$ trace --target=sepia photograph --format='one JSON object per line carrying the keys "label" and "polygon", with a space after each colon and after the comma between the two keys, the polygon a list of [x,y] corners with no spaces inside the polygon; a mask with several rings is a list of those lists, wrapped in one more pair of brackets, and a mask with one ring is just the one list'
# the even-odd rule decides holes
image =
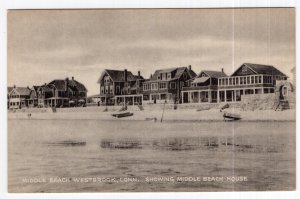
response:
{"label": "sepia photograph", "polygon": [[7,105],[7,184],[9,193],[87,193],[124,192],[187,192],[296,191],[296,8],[268,7],[262,8],[221,8],[139,9],[135,8],[109,9],[11,9],[7,11]]}

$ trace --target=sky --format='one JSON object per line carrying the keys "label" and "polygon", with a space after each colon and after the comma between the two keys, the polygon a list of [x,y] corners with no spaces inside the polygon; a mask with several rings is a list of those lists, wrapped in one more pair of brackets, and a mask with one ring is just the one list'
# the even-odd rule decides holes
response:
{"label": "sky", "polygon": [[244,63],[270,64],[276,67],[292,79],[293,75],[290,71],[296,65],[295,48],[295,8],[252,8],[250,9],[109,9],[87,10],[9,10],[8,15],[8,86],[30,86],[48,83],[54,79],[74,78],[84,84],[88,90],[88,95],[99,94],[99,86],[96,82],[104,69],[129,70],[136,74],[138,70],[146,79],[158,69],[186,66],[191,65],[193,70],[198,74],[202,70],[224,70],[227,75],[231,75],[238,67]]}

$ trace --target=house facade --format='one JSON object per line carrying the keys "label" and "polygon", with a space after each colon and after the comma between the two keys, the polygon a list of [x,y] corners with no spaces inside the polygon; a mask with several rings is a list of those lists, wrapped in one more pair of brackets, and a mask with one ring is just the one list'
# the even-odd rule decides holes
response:
{"label": "house facade", "polygon": [[29,87],[18,87],[14,86],[14,87],[8,89],[8,91],[11,91],[8,94],[8,108],[11,109],[19,109],[23,108],[28,107],[28,100],[32,91]]}
{"label": "house facade", "polygon": [[229,77],[223,77],[219,78],[218,83],[218,102],[237,102],[241,101],[241,96],[244,95],[258,94],[273,93],[275,92],[276,85],[276,81],[287,80],[288,77],[283,73],[274,67],[275,66],[256,64],[244,63]]}
{"label": "house facade", "polygon": [[37,88],[37,96],[38,106],[41,107],[71,107],[84,106],[86,105],[87,91],[86,87],[81,83],[76,80],[75,80],[73,76],[70,80],[69,78],[63,79],[58,79],[54,80],[49,83],[44,85]]}
{"label": "house facade", "polygon": [[183,88],[189,84],[189,80],[195,77],[196,75],[189,65],[188,67],[184,67],[172,68],[168,69],[156,70],[154,74],[147,80],[143,84],[143,103],[163,103],[167,102],[168,103],[181,103],[181,92]]}
{"label": "house facade", "polygon": [[133,75],[132,72],[126,70],[111,70],[105,69],[98,80],[100,87],[100,104],[105,105],[111,105],[130,104],[128,105],[141,104],[142,102],[142,85],[145,79],[141,76],[139,70],[137,75]]}
{"label": "house facade", "polygon": [[218,101],[218,82],[219,78],[223,77],[227,77],[227,75],[223,72],[223,68],[222,71],[214,71],[204,70],[199,73],[196,77],[190,80],[190,82],[189,86],[185,87],[183,87],[182,94],[182,103],[217,103]]}

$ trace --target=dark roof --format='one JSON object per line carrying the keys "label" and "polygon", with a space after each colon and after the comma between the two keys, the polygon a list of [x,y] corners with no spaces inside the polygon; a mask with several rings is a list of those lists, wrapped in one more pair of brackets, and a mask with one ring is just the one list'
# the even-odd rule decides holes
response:
{"label": "dark roof", "polygon": [[54,80],[49,83],[49,86],[52,85],[58,90],[63,91],[67,90],[66,89],[66,84],[65,80],[61,80],[57,79],[58,80]]}
{"label": "dark roof", "polygon": [[205,73],[209,76],[213,78],[226,77],[228,76],[223,72],[221,71],[213,71],[207,70],[203,70],[199,75],[203,72],[204,73]]}
{"label": "dark roof", "polygon": [[[54,80],[49,83],[48,86],[53,86],[58,90],[62,91],[66,91],[66,88],[67,84],[69,88],[70,87],[72,90],[79,91],[87,91],[86,87],[81,83],[75,80],[71,79],[72,80],[68,79],[63,80],[59,79],[56,79],[58,80]],[[67,82],[68,80],[68,83]]]}
{"label": "dark roof", "polygon": [[7,87],[7,92],[8,94],[12,91],[14,87]]}
{"label": "dark roof", "polygon": [[49,86],[51,85],[43,85],[41,86],[40,86],[36,89],[41,89],[45,92],[51,92],[52,90]]}
{"label": "dark roof", "polygon": [[37,92],[37,90],[42,86],[33,86],[33,90]]}
{"label": "dark roof", "polygon": [[70,86],[74,89],[78,91],[87,91],[86,87],[81,83],[76,80],[72,80],[74,79],[70,80],[69,81],[69,86]]}
{"label": "dark roof", "polygon": [[177,79],[181,77],[185,70],[187,70],[187,71],[191,77],[192,78],[196,76],[196,74],[193,70],[189,70],[188,67],[173,67],[175,68],[170,68],[166,69],[156,70],[152,77],[151,79],[150,77],[150,81],[157,81],[157,76],[160,74],[164,73],[168,73],[176,71],[175,76],[171,79],[168,80],[168,81]]}
{"label": "dark roof", "polygon": [[[273,66],[269,65],[255,64],[249,63],[245,63],[241,65],[236,71],[238,71],[242,66],[246,66],[253,70],[255,73],[260,74],[271,75],[286,76],[287,78],[287,75],[286,75]],[[236,73],[235,71],[233,75]]]}
{"label": "dark roof", "polygon": [[[125,80],[124,73],[125,73],[124,71],[116,70],[110,70],[106,69],[107,74],[111,77],[113,81],[118,82],[124,82]],[[136,79],[136,77],[131,73],[133,72],[127,71],[127,81],[135,81]]]}

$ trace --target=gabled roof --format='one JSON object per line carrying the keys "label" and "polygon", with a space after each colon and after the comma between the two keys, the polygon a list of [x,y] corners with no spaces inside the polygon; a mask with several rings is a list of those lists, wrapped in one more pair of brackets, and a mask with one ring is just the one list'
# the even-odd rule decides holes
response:
{"label": "gabled roof", "polygon": [[259,74],[271,75],[286,76],[287,78],[287,75],[286,75],[273,66],[269,65],[255,64],[249,63],[245,63],[241,65],[232,75],[232,76],[236,74],[236,73],[241,67],[246,66],[251,69],[254,73]]}
{"label": "gabled roof", "polygon": [[59,90],[60,91],[65,91],[66,89],[66,84],[65,80],[63,80],[57,79],[52,81],[47,85],[51,85],[55,87],[55,89]]}
{"label": "gabled roof", "polygon": [[70,80],[69,81],[69,86],[73,87],[71,88],[77,91],[83,91],[83,92],[87,91],[86,87],[81,83],[76,80],[72,80],[74,79]]}
{"label": "gabled roof", "polygon": [[[68,79],[63,80],[59,79],[57,79],[52,81],[47,85],[51,87],[52,86],[56,89],[60,91],[66,91],[67,89],[67,84],[72,90],[79,91],[87,91],[86,87],[81,83],[73,79],[70,79],[66,80]],[[67,82],[68,80],[68,84]]]}
{"label": "gabled roof", "polygon": [[52,92],[52,89],[48,86],[50,85],[43,85],[41,86],[37,89],[41,89],[45,92]]}
{"label": "gabled roof", "polygon": [[152,77],[151,79],[150,77],[150,81],[156,81],[158,76],[159,75],[163,73],[165,73],[176,72],[174,77],[168,80],[168,81],[171,80],[179,79],[186,70],[187,70],[188,73],[191,77],[192,78],[196,76],[195,72],[193,70],[189,70],[188,67],[173,67],[175,68],[170,68],[166,69],[156,70]]}
{"label": "gabled roof", "polygon": [[[105,69],[102,74],[98,81],[99,84],[100,82],[103,77],[105,73],[109,75],[114,82],[124,82],[125,80],[125,79],[124,75],[125,71],[117,70],[113,70]],[[129,71],[127,71],[127,81],[135,81],[136,79],[136,77]]]}
{"label": "gabled roof", "polygon": [[27,87],[16,87],[12,89],[14,90],[20,95],[24,95],[27,96],[25,95],[29,96],[31,91],[32,90]]}
{"label": "gabled roof", "polygon": [[206,74],[210,77],[212,78],[227,77],[227,76],[224,72],[220,71],[212,71],[208,70],[204,70],[202,71],[201,71],[197,77],[199,77],[199,76],[202,72]]}
{"label": "gabled roof", "polygon": [[37,90],[42,86],[34,86],[32,87],[35,92],[37,92]]}

